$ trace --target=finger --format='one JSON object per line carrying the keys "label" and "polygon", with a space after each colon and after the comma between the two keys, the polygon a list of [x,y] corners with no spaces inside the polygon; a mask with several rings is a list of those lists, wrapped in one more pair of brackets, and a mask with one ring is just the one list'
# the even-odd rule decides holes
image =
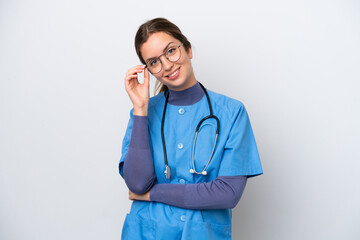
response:
{"label": "finger", "polygon": [[136,69],[142,69],[142,70],[147,66],[145,65],[139,65],[135,66],[129,69],[128,71],[132,71]]}
{"label": "finger", "polygon": [[147,68],[145,68],[144,71],[144,84],[145,86],[149,86],[150,76],[149,77],[149,72]]}
{"label": "finger", "polygon": [[131,68],[127,71],[126,76],[135,74],[136,73],[141,73],[144,69],[146,65],[139,65],[137,66],[136,66],[132,68]]}
{"label": "finger", "polygon": [[134,69],[132,70],[127,72],[125,76],[125,78],[129,76],[136,75],[142,72],[144,70],[138,69]]}
{"label": "finger", "polygon": [[135,75],[130,75],[125,78],[125,86],[126,88],[130,86],[136,86],[136,85],[138,81],[138,79],[137,74],[133,74]]}
{"label": "finger", "polygon": [[133,79],[135,79],[139,76],[136,74],[131,74],[133,75],[129,75],[125,77],[125,81],[127,82]]}
{"label": "finger", "polygon": [[147,65],[140,65],[135,67],[134,67],[128,70],[128,72],[126,74],[125,79],[129,80],[128,76],[129,78],[134,77],[134,74],[137,78],[137,74],[142,73],[144,70],[146,66]]}

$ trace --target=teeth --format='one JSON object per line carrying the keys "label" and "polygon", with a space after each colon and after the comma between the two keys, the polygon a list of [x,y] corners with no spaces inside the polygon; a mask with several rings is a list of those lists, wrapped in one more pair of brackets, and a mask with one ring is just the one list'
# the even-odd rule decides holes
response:
{"label": "teeth", "polygon": [[178,71],[178,70],[173,73],[174,74],[169,75],[169,77],[172,77],[176,75]]}

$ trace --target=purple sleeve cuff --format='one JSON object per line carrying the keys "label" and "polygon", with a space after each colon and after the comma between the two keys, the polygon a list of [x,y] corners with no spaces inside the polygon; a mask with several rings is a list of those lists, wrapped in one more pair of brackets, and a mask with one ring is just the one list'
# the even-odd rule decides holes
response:
{"label": "purple sleeve cuff", "polygon": [[148,130],[148,116],[139,116],[133,115],[133,126],[128,150],[125,159],[123,167],[124,177],[125,182],[129,189],[131,191],[137,194],[142,194],[150,190],[155,180],[155,175],[153,163],[150,150]]}
{"label": "purple sleeve cuff", "polygon": [[223,209],[234,208],[239,201],[246,185],[247,176],[220,176],[215,180],[210,182],[193,184],[155,184],[150,191],[150,200],[188,209]]}

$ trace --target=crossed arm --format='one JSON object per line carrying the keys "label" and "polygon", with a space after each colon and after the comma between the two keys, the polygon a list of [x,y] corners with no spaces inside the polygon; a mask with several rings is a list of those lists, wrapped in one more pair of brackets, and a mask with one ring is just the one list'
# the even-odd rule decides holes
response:
{"label": "crossed arm", "polygon": [[156,178],[151,155],[147,125],[148,118],[145,116],[137,116],[133,115],[133,125],[129,147],[123,166],[124,179],[129,189],[129,199],[133,200],[152,201],[160,202],[179,207],[190,209],[217,209],[234,208],[240,199],[246,185],[247,176],[220,176],[210,182],[191,184],[154,184]]}

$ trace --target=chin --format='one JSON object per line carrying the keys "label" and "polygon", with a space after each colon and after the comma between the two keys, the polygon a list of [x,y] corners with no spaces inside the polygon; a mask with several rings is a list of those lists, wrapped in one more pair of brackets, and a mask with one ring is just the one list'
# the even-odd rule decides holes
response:
{"label": "chin", "polygon": [[176,90],[177,91],[186,89],[186,85],[187,85],[184,81],[178,80],[180,81],[175,80],[174,82],[168,82],[168,84],[165,84],[168,88],[172,90]]}
{"label": "chin", "polygon": [[191,86],[191,80],[184,77],[185,76],[180,75],[175,79],[172,80],[165,77],[160,80],[158,79],[161,82],[165,85],[170,89],[172,90],[179,91],[186,89]]}

